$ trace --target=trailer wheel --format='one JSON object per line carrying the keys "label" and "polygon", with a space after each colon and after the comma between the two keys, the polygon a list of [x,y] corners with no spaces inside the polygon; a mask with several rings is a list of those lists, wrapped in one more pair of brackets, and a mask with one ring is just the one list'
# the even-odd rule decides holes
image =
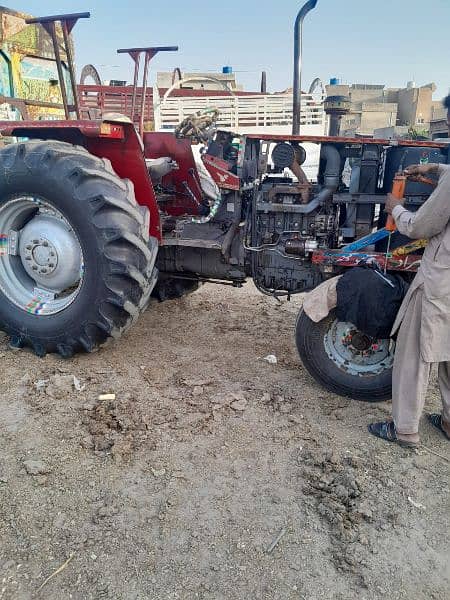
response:
{"label": "trailer wheel", "polygon": [[156,298],[160,302],[180,298],[189,295],[198,289],[200,285],[199,281],[195,280],[189,280],[167,277],[161,274],[152,292],[152,297]]}
{"label": "trailer wheel", "polygon": [[327,317],[318,323],[314,322],[301,310],[296,323],[296,344],[302,362],[314,379],[328,390],[339,395],[365,401],[383,401],[391,398],[392,370],[394,351],[394,344],[392,340],[375,340],[358,331],[354,325],[337,320],[334,310]]}
{"label": "trailer wheel", "polygon": [[148,235],[148,210],[137,205],[131,181],[119,179],[108,161],[95,157],[82,148],[56,141],[30,141],[11,145],[0,150],[0,328],[10,336],[12,347],[30,346],[39,357],[54,351],[67,358],[79,351],[92,351],[112,338],[117,338],[128,328],[147,305],[156,279],[154,265],[157,252],[157,241]]}

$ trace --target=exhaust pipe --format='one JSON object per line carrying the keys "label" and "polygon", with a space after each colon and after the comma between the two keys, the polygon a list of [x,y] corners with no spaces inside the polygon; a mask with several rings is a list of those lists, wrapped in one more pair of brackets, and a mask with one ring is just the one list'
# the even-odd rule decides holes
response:
{"label": "exhaust pipe", "polygon": [[261,76],[261,84],[260,89],[261,93],[266,94],[267,92],[267,76],[266,71],[262,71]]}
{"label": "exhaust pipe", "polygon": [[308,0],[302,7],[298,13],[295,21],[294,32],[294,62],[293,85],[293,116],[292,135],[299,135],[300,131],[301,90],[301,77],[302,55],[302,30],[303,20],[310,11],[316,7],[318,0]]}
{"label": "exhaust pipe", "polygon": [[297,207],[297,211],[303,214],[310,214],[321,206],[332,197],[333,193],[337,190],[340,180],[340,172],[341,158],[339,152],[335,146],[327,144],[321,147],[320,159],[326,161],[325,165],[323,186],[317,195],[307,204]]}

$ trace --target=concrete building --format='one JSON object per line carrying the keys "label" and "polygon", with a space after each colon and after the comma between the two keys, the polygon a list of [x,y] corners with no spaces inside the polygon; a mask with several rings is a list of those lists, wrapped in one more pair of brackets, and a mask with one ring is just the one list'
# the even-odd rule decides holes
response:
{"label": "concrete building", "polygon": [[166,89],[170,88],[179,79],[188,80],[181,85],[183,89],[221,91],[228,89],[231,91],[242,91],[244,87],[236,82],[236,74],[232,72],[231,67],[224,67],[222,72],[207,72],[203,73],[197,72],[182,72],[177,69],[173,72],[157,72],[157,87]]}
{"label": "concrete building", "polygon": [[384,85],[362,84],[343,85],[337,82],[326,86],[327,94],[331,96],[340,95],[349,97],[351,101],[351,108],[349,113],[342,118],[340,134],[345,135],[367,135],[372,136],[375,129],[389,128],[397,126],[412,127],[429,130],[433,103],[432,95],[436,88],[435,84],[431,83],[417,88],[413,82],[409,82],[406,88],[388,88]]}
{"label": "concrete building", "polygon": [[406,125],[415,127],[419,129],[424,129],[429,130],[433,102],[432,95],[436,88],[434,82],[420,87],[415,87],[409,84],[406,88],[398,90],[398,125]]}
{"label": "concrete building", "polygon": [[432,139],[444,138],[448,138],[447,111],[442,105],[441,101],[434,101],[432,107],[432,111],[430,125],[430,135]]}

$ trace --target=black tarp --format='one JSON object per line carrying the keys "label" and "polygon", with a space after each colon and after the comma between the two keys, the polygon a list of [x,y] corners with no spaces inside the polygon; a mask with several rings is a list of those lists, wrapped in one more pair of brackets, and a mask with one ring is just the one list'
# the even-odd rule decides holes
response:
{"label": "black tarp", "polygon": [[368,336],[380,339],[389,338],[396,317],[407,290],[409,286],[400,275],[383,274],[378,268],[371,265],[365,265],[348,269],[337,283],[337,300],[336,315],[339,320],[353,323],[357,328]]}

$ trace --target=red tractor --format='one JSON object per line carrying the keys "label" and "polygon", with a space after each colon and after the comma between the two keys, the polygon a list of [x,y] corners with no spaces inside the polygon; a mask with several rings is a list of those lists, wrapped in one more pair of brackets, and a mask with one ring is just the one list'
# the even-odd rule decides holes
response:
{"label": "red tractor", "polygon": [[[384,267],[412,276],[421,258],[416,254],[387,252],[382,208],[396,172],[414,162],[449,162],[448,147],[440,143],[321,137],[258,135],[235,136],[228,132],[214,131],[208,119],[184,123],[176,133],[144,132],[142,121],[139,136],[133,123],[127,118],[80,119],[70,45],[65,43],[72,90],[67,90],[55,33],[55,22],[60,21],[66,38],[81,14],[35,19],[48,31],[54,42],[66,121],[0,121],[0,134],[17,139],[0,150],[0,328],[9,334],[12,347],[30,346],[39,357],[54,351],[67,358],[80,351],[91,352],[130,327],[147,306],[152,294],[162,300],[181,296],[197,288],[200,282],[231,283],[238,288],[250,277],[261,292],[278,297],[308,291],[326,279],[358,263],[361,257],[373,256]],[[317,380],[335,392],[371,401],[390,397],[393,341],[368,339],[351,324],[338,321],[333,313],[316,325],[302,312],[297,323],[296,339],[302,361]],[[321,145],[317,183],[308,182],[302,173],[306,141]],[[141,54],[145,56],[142,102],[145,96],[148,62],[155,53],[168,48],[141,48],[124,50],[136,61],[132,115],[138,100],[137,75]],[[408,183],[406,190],[408,205],[416,208],[427,199],[431,189],[421,183]],[[194,158],[192,139],[202,142],[203,154]],[[391,250],[405,243],[393,236]]]}

